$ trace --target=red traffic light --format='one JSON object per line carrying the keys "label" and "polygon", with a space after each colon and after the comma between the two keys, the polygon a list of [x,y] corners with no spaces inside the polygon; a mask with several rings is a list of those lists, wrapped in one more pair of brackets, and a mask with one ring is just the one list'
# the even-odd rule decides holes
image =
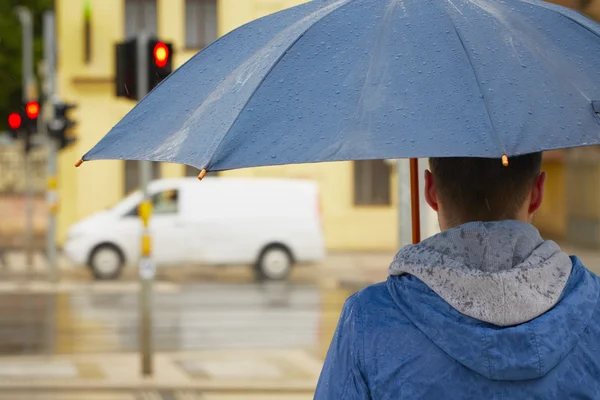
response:
{"label": "red traffic light", "polygon": [[25,108],[27,116],[30,119],[36,119],[38,116],[40,111],[40,107],[38,102],[34,101],[29,101],[31,102],[28,102]]}
{"label": "red traffic light", "polygon": [[10,128],[14,130],[16,130],[20,128],[22,121],[21,115],[18,113],[13,112],[9,114],[8,119],[8,123]]}
{"label": "red traffic light", "polygon": [[166,44],[162,42],[158,42],[155,46],[153,52],[155,64],[160,68],[162,68],[166,66],[168,62],[169,58],[169,50]]}

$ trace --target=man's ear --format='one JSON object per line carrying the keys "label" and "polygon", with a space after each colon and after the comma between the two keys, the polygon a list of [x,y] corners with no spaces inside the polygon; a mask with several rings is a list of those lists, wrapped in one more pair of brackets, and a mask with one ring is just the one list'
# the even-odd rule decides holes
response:
{"label": "man's ear", "polygon": [[546,173],[542,172],[536,179],[534,186],[531,192],[530,198],[530,202],[528,211],[530,215],[535,213],[540,207],[542,203],[544,195],[544,191],[546,178]]}
{"label": "man's ear", "polygon": [[426,202],[434,211],[438,212],[439,208],[436,190],[432,175],[429,170],[425,170],[425,177],[424,175],[425,182],[424,193]]}

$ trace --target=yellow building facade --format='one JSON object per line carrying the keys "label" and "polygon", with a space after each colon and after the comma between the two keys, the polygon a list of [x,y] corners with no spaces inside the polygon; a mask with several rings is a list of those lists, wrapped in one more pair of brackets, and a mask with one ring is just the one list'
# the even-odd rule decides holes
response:
{"label": "yellow building facade", "polygon": [[[78,169],[73,168],[73,163],[107,133],[134,105],[131,101],[115,97],[114,79],[115,59],[114,45],[126,38],[128,1],[134,3],[155,3],[157,37],[174,45],[174,67],[179,66],[195,54],[199,49],[186,49],[186,8],[192,0],[88,0],[91,10],[90,59],[85,61],[84,16],[85,0],[56,0],[58,46],[58,93],[61,98],[79,105],[73,114],[78,123],[75,130],[78,140],[73,146],[62,151],[59,157],[59,192],[61,203],[58,219],[59,242],[63,242],[69,226],[84,217],[115,204],[125,195],[125,163],[120,161],[101,161],[86,163]],[[344,250],[388,250],[396,247],[397,236],[396,195],[394,168],[378,166],[386,172],[383,191],[387,201],[377,200],[370,205],[366,200],[355,206],[355,168],[353,162],[260,168],[227,172],[223,176],[308,178],[320,182],[321,204],[328,248]],[[254,19],[300,3],[296,0],[214,0],[216,7],[216,30],[220,36]],[[184,176],[185,166],[171,164],[161,164],[160,177]],[[209,0],[195,0],[201,3],[209,3]]]}
{"label": "yellow building facade", "polygon": [[[124,40],[133,25],[139,24],[140,15],[153,15],[150,19],[158,39],[173,43],[175,68],[197,53],[197,48],[188,49],[189,21],[192,6],[197,7],[194,12],[215,12],[214,21],[207,20],[196,30],[214,27],[214,36],[220,36],[254,19],[300,3],[300,0],[56,0],[58,47],[58,93],[61,98],[79,105],[75,112],[77,142],[59,155],[59,194],[61,201],[58,218],[58,230],[59,242],[64,242],[69,226],[80,219],[114,204],[124,197],[126,184],[125,161],[98,161],[86,163],[77,170],[72,165],[111,129],[133,106],[132,102],[115,96],[115,44]],[[308,178],[320,182],[321,204],[327,247],[331,250],[394,250],[397,246],[398,230],[396,173],[394,168],[382,162],[361,164],[347,162],[258,168],[222,173],[227,176]],[[185,166],[170,164],[160,164],[160,177],[184,176]],[[91,9],[89,60],[85,56],[85,3]],[[548,217],[553,219],[554,209]],[[140,7],[146,7],[142,13]]]}

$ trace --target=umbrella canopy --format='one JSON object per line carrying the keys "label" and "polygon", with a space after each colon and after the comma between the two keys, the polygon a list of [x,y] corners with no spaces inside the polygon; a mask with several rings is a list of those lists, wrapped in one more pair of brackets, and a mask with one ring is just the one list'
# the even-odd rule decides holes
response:
{"label": "umbrella canopy", "polygon": [[82,159],[123,159],[177,162],[212,171],[257,166],[343,160],[457,156],[497,157],[600,143],[600,25],[569,9],[534,0],[316,0],[249,23],[214,42],[157,86]]}

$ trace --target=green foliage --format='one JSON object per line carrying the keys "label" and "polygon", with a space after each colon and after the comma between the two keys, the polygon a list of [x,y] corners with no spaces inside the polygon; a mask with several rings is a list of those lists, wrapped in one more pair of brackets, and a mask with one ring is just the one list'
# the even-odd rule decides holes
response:
{"label": "green foliage", "polygon": [[15,6],[24,6],[30,9],[34,16],[34,66],[37,74],[37,64],[42,58],[42,16],[43,12],[51,9],[53,5],[53,0],[0,0],[0,131],[7,129],[7,117],[10,112],[17,110],[21,103],[22,84],[21,69],[22,54],[21,49],[22,34],[18,17],[14,12]]}

